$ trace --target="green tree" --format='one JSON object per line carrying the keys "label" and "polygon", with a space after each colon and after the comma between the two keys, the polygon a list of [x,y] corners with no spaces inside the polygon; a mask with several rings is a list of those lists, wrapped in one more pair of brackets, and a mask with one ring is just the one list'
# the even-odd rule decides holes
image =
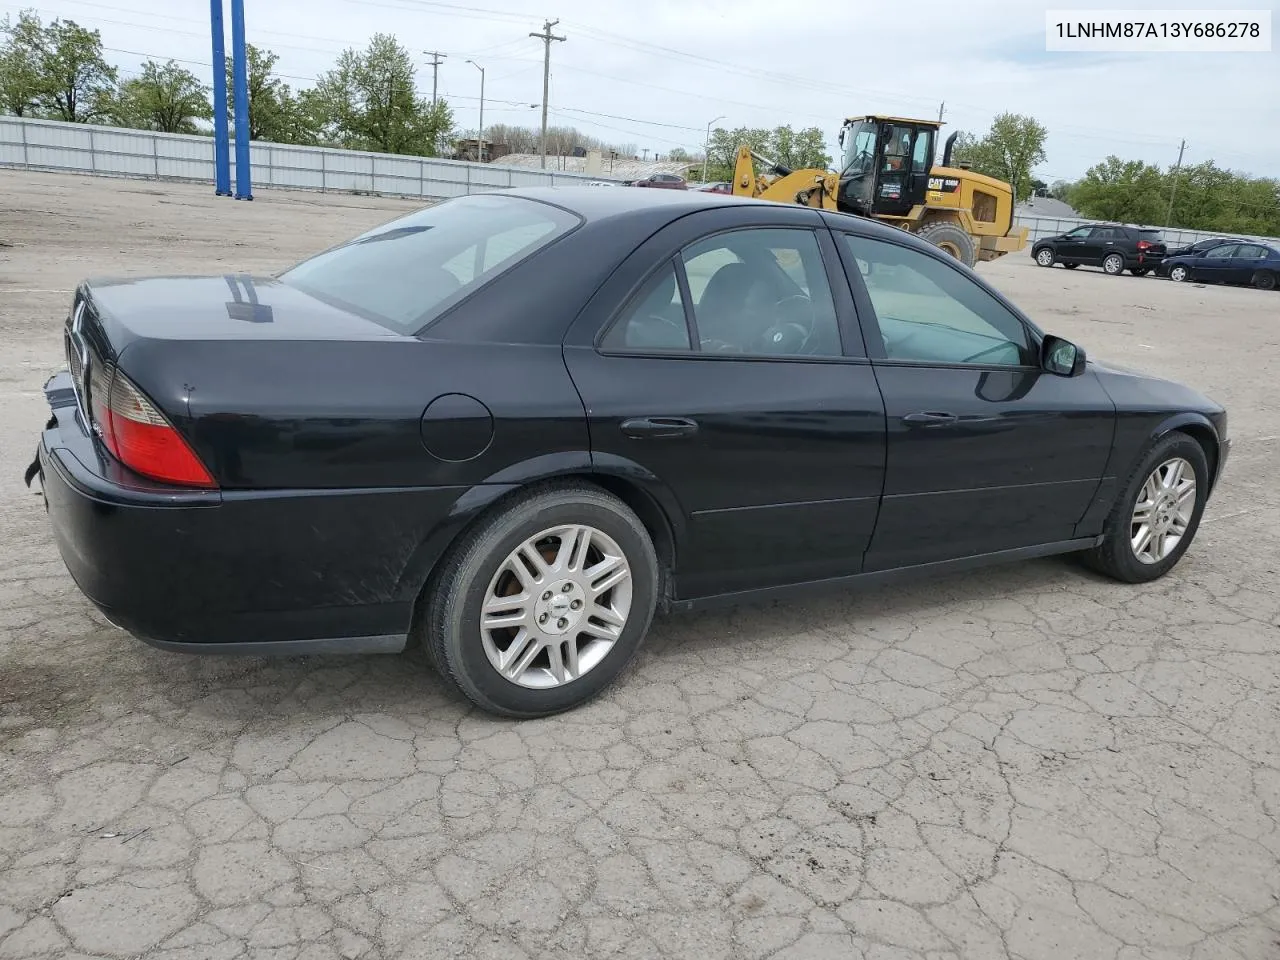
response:
{"label": "green tree", "polygon": [[[246,43],[246,58],[250,139],[280,143],[315,144],[319,138],[319,127],[323,125],[284,81],[274,75],[274,69],[279,57],[272,51]],[[228,57],[226,63],[228,122],[233,125],[235,113],[234,67],[232,58]]]}
{"label": "green tree", "polygon": [[340,55],[334,68],[322,76],[317,83],[314,104],[323,113],[325,133],[347,148],[384,152],[435,156],[445,134],[453,125],[452,113],[443,99],[434,105],[417,96],[414,79],[415,71],[411,55],[393,36],[376,33],[363,53],[348,48]]}
{"label": "green tree", "polygon": [[1025,199],[1033,192],[1031,169],[1046,158],[1045,144],[1048,130],[1031,116],[1003,113],[996,117],[989,131],[978,141],[970,135],[958,138],[953,154],[956,161],[968,163],[974,171],[1008,182],[1014,189],[1016,202]]}
{"label": "green tree", "polygon": [[114,118],[120,125],[169,133],[199,133],[197,121],[211,119],[213,111],[209,99],[209,88],[201,83],[194,74],[170,60],[164,66],[150,60],[143,64],[141,75],[121,84],[112,112]]}
{"label": "green tree", "polygon": [[826,151],[825,135],[819,127],[810,127],[794,132],[790,126],[779,126],[773,130],[767,145],[767,154],[776,162],[793,169],[810,168],[828,169],[832,163],[832,158]]}
{"label": "green tree", "polygon": [[1086,218],[1143,224],[1159,223],[1165,213],[1162,204],[1168,198],[1165,189],[1166,179],[1159,167],[1140,161],[1125,161],[1113,155],[1088,170],[1083,178],[1072,187],[1069,194],[1069,203]]}
{"label": "green tree", "polygon": [[114,103],[118,70],[105,61],[100,31],[89,30],[70,20],[54,19],[44,31],[40,63],[42,81],[38,102],[43,112],[52,118],[73,122],[88,122],[108,116]]}
{"label": "green tree", "polygon": [[44,40],[44,26],[34,11],[24,10],[18,14],[16,22],[6,15],[0,23],[0,31],[6,39],[0,49],[0,110],[19,117],[28,116],[36,108],[44,88],[41,69]]}

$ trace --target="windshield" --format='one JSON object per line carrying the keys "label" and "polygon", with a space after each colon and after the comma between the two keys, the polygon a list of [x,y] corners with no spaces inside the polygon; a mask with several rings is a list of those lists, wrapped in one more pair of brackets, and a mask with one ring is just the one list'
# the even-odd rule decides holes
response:
{"label": "windshield", "polygon": [[843,147],[841,175],[860,174],[871,171],[876,150],[879,128],[875,122],[863,120],[848,124],[844,129]]}
{"label": "windshield", "polygon": [[499,195],[478,195],[447,200],[377,228],[303,262],[281,274],[279,280],[321,300],[364,317],[402,334],[414,334],[460,298],[503,270],[515,265],[574,227],[578,218],[556,207],[523,198]]}

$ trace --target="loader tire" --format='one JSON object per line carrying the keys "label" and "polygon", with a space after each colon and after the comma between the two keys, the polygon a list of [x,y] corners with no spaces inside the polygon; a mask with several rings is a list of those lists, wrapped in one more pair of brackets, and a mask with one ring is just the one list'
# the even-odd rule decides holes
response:
{"label": "loader tire", "polygon": [[972,237],[965,231],[953,223],[944,220],[924,225],[918,232],[918,236],[938,247],[971,268],[976,264],[976,248]]}

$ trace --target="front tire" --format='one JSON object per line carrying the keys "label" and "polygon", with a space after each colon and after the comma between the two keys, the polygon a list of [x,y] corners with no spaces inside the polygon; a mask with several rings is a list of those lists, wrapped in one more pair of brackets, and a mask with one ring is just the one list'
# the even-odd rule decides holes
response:
{"label": "front tire", "polygon": [[1111,253],[1104,257],[1102,264],[1103,271],[1107,274],[1113,276],[1117,276],[1123,273],[1124,269],[1124,257],[1117,253]]}
{"label": "front tire", "polygon": [[976,265],[976,251],[972,237],[963,229],[948,221],[938,221],[924,226],[918,231],[918,236],[938,247],[970,268]]}
{"label": "front tire", "polygon": [[1155,442],[1132,473],[1104,526],[1103,543],[1082,555],[1085,562],[1096,570],[1122,582],[1143,583],[1159,579],[1175,566],[1191,545],[1201,520],[1209,487],[1208,458],[1199,443],[1186,434],[1175,431]]}
{"label": "front tire", "polygon": [[1056,256],[1055,251],[1049,247],[1044,247],[1037,251],[1034,257],[1037,264],[1042,267],[1051,267],[1055,264]]}
{"label": "front tire", "polygon": [[1188,280],[1190,276],[1189,269],[1181,263],[1172,267],[1169,272],[1169,278],[1175,282],[1184,282]]}
{"label": "front tire", "polygon": [[546,716],[578,707],[604,691],[633,659],[649,630],[656,604],[659,580],[656,552],[645,526],[621,500],[591,485],[575,484],[532,489],[503,504],[453,547],[428,588],[425,645],[440,674],[476,705],[493,714],[522,719]]}

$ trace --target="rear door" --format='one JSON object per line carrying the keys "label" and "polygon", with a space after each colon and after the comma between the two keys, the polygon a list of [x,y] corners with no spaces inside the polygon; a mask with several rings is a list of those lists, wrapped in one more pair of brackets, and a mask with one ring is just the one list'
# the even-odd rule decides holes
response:
{"label": "rear door", "polygon": [[563,348],[567,366],[586,407],[595,469],[639,481],[665,509],[675,528],[678,597],[687,598],[857,573],[874,527],[883,479],[885,448],[884,406],[861,340],[848,284],[819,211],[783,205],[731,206],[693,212],[664,229],[636,250],[601,288],[571,328]]}
{"label": "rear door", "polygon": [[1242,244],[1237,247],[1230,261],[1229,271],[1231,283],[1251,283],[1254,275],[1257,270],[1265,265],[1267,252],[1265,248],[1256,244]]}
{"label": "rear door", "polygon": [[927,253],[890,239],[857,235],[852,230],[837,232],[839,249],[845,256],[869,350],[885,402],[888,434],[885,488],[876,530],[864,565],[868,572],[1072,540],[1097,491],[1111,450],[1115,407],[1092,371],[1071,379],[1043,373],[1038,362],[1038,344],[1028,326],[990,290],[942,254]]}
{"label": "rear door", "polygon": [[1081,264],[1100,264],[1102,260],[1102,244],[1110,232],[1106,227],[1092,227],[1080,238],[1080,242],[1076,244],[1072,259]]}

